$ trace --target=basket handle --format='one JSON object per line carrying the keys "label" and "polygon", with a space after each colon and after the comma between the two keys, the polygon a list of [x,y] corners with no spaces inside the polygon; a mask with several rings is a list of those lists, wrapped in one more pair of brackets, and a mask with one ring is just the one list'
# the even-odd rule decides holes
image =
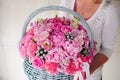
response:
{"label": "basket handle", "polygon": [[80,22],[81,20],[81,22],[83,26],[86,30],[89,38],[90,40],[90,45],[93,50],[93,40],[92,33],[88,25],[84,19],[77,13],[70,9],[60,6],[46,6],[48,7],[43,7],[36,10],[29,15],[25,22],[23,26],[22,33],[22,38],[25,34],[27,29],[27,27],[29,23],[32,19],[33,18],[38,14],[42,12],[51,10],[62,11],[66,12],[73,15],[73,16],[77,17]]}

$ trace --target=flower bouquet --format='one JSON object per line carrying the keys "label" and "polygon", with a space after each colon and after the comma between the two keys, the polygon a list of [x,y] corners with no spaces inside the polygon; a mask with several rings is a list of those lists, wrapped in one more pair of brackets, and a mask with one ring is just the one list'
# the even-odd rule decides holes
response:
{"label": "flower bouquet", "polygon": [[[91,61],[93,54],[93,52],[90,46],[90,42],[87,32],[84,28],[79,22],[77,18],[69,19],[65,17],[60,17],[56,16],[52,18],[38,19],[37,21],[29,23],[30,27],[30,28],[25,34],[21,40],[19,45],[19,49],[21,57],[26,58],[27,58],[33,67],[39,70],[44,70],[50,75],[56,75],[59,73],[63,73],[69,75],[74,75],[78,72],[84,72],[83,64],[84,62],[89,64]],[[81,78],[80,80],[82,80]]]}

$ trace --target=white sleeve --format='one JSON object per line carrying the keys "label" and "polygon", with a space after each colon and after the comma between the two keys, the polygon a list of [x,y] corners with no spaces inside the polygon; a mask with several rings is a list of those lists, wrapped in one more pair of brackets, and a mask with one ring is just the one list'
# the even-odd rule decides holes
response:
{"label": "white sleeve", "polygon": [[99,52],[105,55],[109,58],[110,58],[113,52],[115,47],[116,37],[117,33],[116,35],[117,32],[119,21],[118,19],[119,17],[115,7],[111,4],[110,4],[107,9],[105,13],[105,18],[104,25],[102,33],[102,39],[101,52]]}

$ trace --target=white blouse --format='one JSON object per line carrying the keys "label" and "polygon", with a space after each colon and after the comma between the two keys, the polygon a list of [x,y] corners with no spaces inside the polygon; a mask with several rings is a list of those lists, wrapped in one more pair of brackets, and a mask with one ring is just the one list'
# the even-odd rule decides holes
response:
{"label": "white blouse", "polygon": [[[118,18],[118,14],[115,7],[114,6],[111,2],[110,0],[103,0],[101,4],[98,9],[91,18],[87,20],[88,25],[89,25],[93,35],[94,40],[97,42],[97,53],[96,51],[95,56],[99,51],[99,53],[103,54],[109,58],[110,58],[113,52],[115,44],[116,38],[116,34],[119,22]],[[74,8],[75,0],[61,0],[61,4],[60,5],[71,9],[73,10]],[[93,80],[100,80],[100,79],[102,75],[102,66],[99,68],[91,75],[92,79]],[[61,12],[60,17],[61,15],[70,17],[70,15],[66,13],[62,13]]]}

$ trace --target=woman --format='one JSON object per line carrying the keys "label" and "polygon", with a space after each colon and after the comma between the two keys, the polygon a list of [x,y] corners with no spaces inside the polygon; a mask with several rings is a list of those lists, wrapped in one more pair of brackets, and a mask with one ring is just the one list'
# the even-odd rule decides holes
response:
{"label": "woman", "polygon": [[[97,43],[96,48],[96,52],[93,59],[91,64],[90,66],[91,80],[101,80],[102,76],[102,68],[105,62],[110,58],[112,53],[114,49],[117,26],[118,26],[118,16],[115,8],[112,4],[111,1],[105,0],[61,0],[61,6],[63,6],[71,9],[75,11],[83,17],[86,21],[90,27],[93,34],[94,39]],[[24,67],[25,72],[30,78],[29,80],[33,79],[31,80],[73,80],[73,76],[66,75],[62,73],[57,74],[59,75],[51,76],[44,71],[37,70],[39,71],[35,72],[31,70],[30,69],[34,68],[27,63],[30,61],[25,61],[27,62],[24,62]],[[61,13],[60,15],[71,17],[72,16],[65,13]]]}
{"label": "woman", "polygon": [[[94,39],[97,43],[96,48],[96,52],[93,59],[91,64],[90,66],[91,80],[101,80],[102,76],[102,68],[105,62],[107,62],[111,56],[113,52],[115,44],[115,40],[118,24],[118,16],[115,8],[111,2],[110,0],[61,0],[61,6],[63,6],[71,9],[75,11],[83,17],[87,22],[90,27],[93,34]],[[69,15],[65,13],[61,13],[60,15],[65,15],[63,16],[67,15],[69,18]]]}

